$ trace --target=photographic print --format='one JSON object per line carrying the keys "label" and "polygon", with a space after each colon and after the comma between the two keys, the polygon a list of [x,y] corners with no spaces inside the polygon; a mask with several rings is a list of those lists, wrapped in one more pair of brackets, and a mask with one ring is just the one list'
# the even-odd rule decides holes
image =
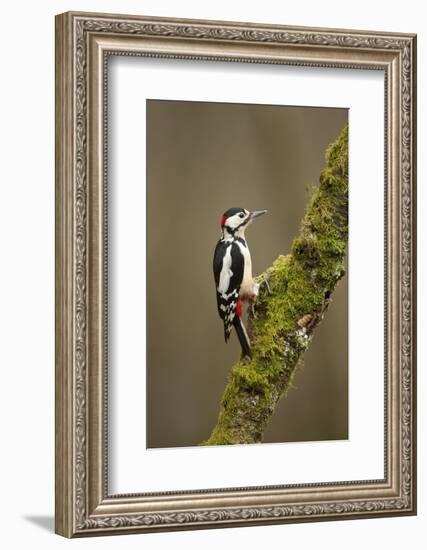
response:
{"label": "photographic print", "polygon": [[333,108],[154,100],[147,102],[147,448],[336,440],[348,440],[348,301],[347,250],[348,220],[348,109]]}
{"label": "photographic print", "polygon": [[56,17],[56,455],[55,531],[67,537],[409,515],[416,514],[416,257],[415,201],[416,185],[416,35],[400,33],[69,12]]}

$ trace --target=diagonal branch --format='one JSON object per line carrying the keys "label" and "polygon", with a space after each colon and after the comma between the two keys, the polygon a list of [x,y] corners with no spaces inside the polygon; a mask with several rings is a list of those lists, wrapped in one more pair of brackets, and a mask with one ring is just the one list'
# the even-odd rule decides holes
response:
{"label": "diagonal branch", "polygon": [[310,343],[315,328],[322,319],[330,301],[332,293],[345,272],[344,265],[348,232],[348,125],[337,140],[326,151],[326,167],[320,175],[320,182],[307,208],[302,222],[300,234],[294,239],[290,254],[286,256],[279,256],[270,268],[258,278],[258,283],[268,279],[268,286],[263,284],[255,306],[255,316],[250,314],[248,324],[253,354],[251,358],[242,358],[232,367],[222,399],[218,421],[205,445],[215,445],[253,443],[261,442],[266,427],[278,402],[290,386],[299,361]]}

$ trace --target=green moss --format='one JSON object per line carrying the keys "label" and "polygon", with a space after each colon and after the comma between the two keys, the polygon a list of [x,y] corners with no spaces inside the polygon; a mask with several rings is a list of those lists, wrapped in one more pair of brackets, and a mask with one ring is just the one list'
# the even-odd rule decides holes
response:
{"label": "green moss", "polygon": [[[264,431],[278,401],[289,389],[298,364],[312,337],[312,330],[319,320],[329,298],[343,274],[348,231],[348,126],[346,126],[337,141],[328,148],[326,154],[326,167],[320,175],[320,184],[312,194],[303,219],[300,233],[293,242],[290,255],[280,256],[266,272],[256,279],[258,283],[268,278],[269,291],[263,286],[255,306],[256,317],[250,316],[248,328],[251,336],[253,356],[249,359],[242,359],[231,369],[228,382],[222,400],[218,422],[209,439],[202,444],[212,445],[260,442]],[[308,314],[314,320],[309,329],[300,326],[299,321]]]}

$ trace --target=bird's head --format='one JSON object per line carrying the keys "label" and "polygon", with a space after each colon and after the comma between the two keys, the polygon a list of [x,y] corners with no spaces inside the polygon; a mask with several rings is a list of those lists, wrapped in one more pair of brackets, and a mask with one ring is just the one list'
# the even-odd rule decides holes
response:
{"label": "bird's head", "polygon": [[249,211],[243,208],[234,207],[227,210],[223,215],[221,219],[221,227],[224,237],[235,236],[243,237],[245,230],[254,219],[266,213],[268,210]]}

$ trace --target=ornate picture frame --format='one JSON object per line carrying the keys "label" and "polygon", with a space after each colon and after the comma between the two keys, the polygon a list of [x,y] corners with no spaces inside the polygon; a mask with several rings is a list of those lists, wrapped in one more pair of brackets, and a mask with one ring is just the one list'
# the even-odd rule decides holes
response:
{"label": "ornate picture frame", "polygon": [[[56,510],[56,532],[66,537],[74,537],[156,531],[406,515],[416,514],[416,216],[416,35],[409,34],[325,29],[68,12],[56,17]],[[384,71],[385,82],[384,115],[386,137],[384,147],[386,203],[385,211],[387,295],[385,317],[386,330],[384,478],[356,481],[207,490],[117,495],[108,494],[107,405],[105,278],[107,255],[105,244],[106,112],[107,84],[106,61],[110,55],[276,64]]]}

